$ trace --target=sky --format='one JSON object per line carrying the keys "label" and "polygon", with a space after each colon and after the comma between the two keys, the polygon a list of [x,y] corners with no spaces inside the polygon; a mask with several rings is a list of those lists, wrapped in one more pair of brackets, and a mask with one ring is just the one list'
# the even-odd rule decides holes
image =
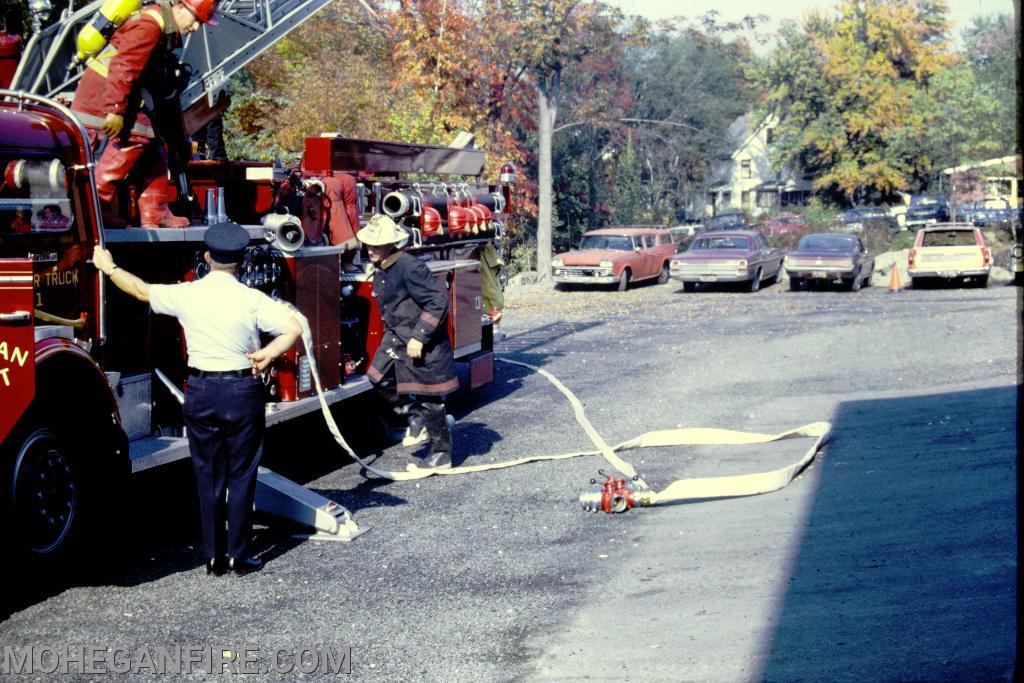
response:
{"label": "sky", "polygon": [[[837,0],[787,0],[773,3],[762,0],[730,0],[726,2],[710,0],[605,0],[611,4],[617,6],[629,14],[639,14],[651,19],[665,18],[676,15],[697,18],[713,8],[719,12],[720,21],[735,21],[747,15],[766,14],[771,20],[767,30],[771,34],[782,19],[799,19],[813,8],[829,10],[837,4]],[[969,25],[973,16],[1003,13],[1015,15],[1013,0],[950,0],[950,17],[954,23],[953,36],[958,38],[961,28]]]}

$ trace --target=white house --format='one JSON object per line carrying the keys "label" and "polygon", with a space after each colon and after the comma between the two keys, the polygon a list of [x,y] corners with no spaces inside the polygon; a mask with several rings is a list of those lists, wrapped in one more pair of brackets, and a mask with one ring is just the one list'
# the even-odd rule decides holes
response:
{"label": "white house", "polygon": [[813,193],[811,181],[787,167],[778,172],[773,168],[770,151],[777,120],[773,115],[755,124],[753,113],[749,112],[734,121],[727,131],[727,136],[737,141],[735,150],[716,164],[712,174],[713,181],[709,189],[706,212],[710,215],[731,211],[742,210],[755,216],[793,205],[803,205]]}
{"label": "white house", "polygon": [[1018,191],[1021,175],[1021,155],[1012,155],[1004,157],[943,169],[941,177],[943,181],[944,189],[957,198],[980,194],[982,196],[969,196],[973,199],[1006,198],[1012,207],[1018,207]]}

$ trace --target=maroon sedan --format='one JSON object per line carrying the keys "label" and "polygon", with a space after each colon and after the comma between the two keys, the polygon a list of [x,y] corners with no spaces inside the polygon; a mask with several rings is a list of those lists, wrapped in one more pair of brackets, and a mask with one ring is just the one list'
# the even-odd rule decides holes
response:
{"label": "maroon sedan", "polygon": [[816,233],[805,236],[799,243],[796,250],[788,253],[785,259],[785,267],[790,279],[790,289],[796,291],[805,285],[809,287],[817,284],[836,283],[842,284],[847,290],[856,291],[863,285],[869,285],[874,265],[874,255],[865,249],[862,241],[856,234]]}
{"label": "maroon sedan", "polygon": [[670,268],[671,277],[682,281],[684,291],[694,291],[698,283],[746,283],[749,291],[756,292],[764,281],[779,282],[783,276],[782,263],[785,253],[780,249],[769,247],[763,235],[756,231],[745,230],[707,232],[697,235],[686,252],[673,257]]}

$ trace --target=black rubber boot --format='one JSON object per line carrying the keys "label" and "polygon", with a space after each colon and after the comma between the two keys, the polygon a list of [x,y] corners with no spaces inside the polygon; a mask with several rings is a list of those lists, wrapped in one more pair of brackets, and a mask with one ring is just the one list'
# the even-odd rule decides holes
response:
{"label": "black rubber boot", "polygon": [[452,465],[451,459],[452,445],[451,432],[443,403],[421,403],[422,413],[431,445],[431,450],[424,460],[416,466],[422,469],[449,469]]}
{"label": "black rubber boot", "polygon": [[[398,394],[396,390],[397,386],[393,375],[386,375],[378,382],[372,384],[374,391],[379,396],[389,405],[394,413],[382,417],[386,425],[389,438],[396,441],[401,440],[404,445],[410,445],[405,442],[410,436],[419,434],[423,429],[422,418],[412,400],[408,395]],[[406,424],[399,426],[398,419]],[[420,444],[426,439],[415,441]],[[414,431],[415,426],[420,428]]]}
{"label": "black rubber boot", "polygon": [[403,447],[414,447],[426,442],[429,438],[423,418],[418,410],[416,404],[409,406],[406,416],[407,418],[407,428],[402,440]]}

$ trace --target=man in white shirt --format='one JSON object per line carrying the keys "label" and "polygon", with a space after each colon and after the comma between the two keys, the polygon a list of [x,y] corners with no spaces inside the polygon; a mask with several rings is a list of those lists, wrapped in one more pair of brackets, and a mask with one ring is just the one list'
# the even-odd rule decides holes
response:
{"label": "man in white shirt", "polygon": [[[294,344],[302,332],[302,325],[288,306],[236,281],[235,266],[242,260],[250,235],[239,225],[228,222],[208,227],[204,239],[210,272],[198,281],[167,285],[150,284],[115,265],[109,251],[96,246],[92,261],[119,289],[151,306],[153,312],[176,316],[185,331],[189,370],[183,414],[188,433],[192,461],[199,494],[207,572],[219,575],[229,570],[239,574],[260,569],[263,561],[247,553],[257,472],[262,451],[265,422],[265,399],[259,373]],[[261,347],[259,341],[260,331],[275,335],[272,341]]]}

